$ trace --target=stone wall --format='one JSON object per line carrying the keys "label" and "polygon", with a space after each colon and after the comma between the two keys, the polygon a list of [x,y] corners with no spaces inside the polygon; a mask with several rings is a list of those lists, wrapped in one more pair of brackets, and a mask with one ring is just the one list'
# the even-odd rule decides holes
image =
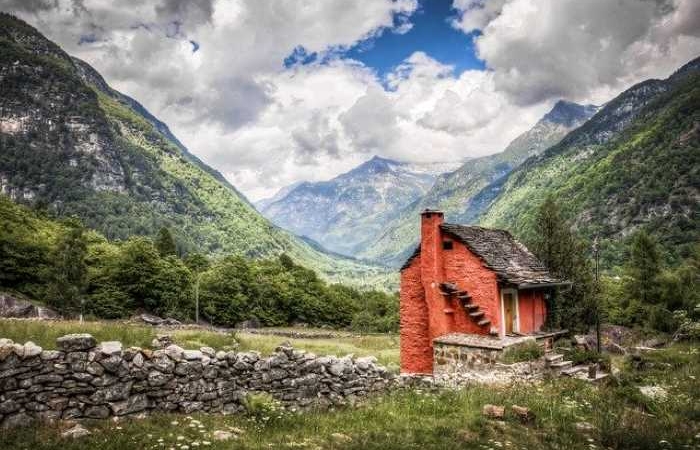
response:
{"label": "stone wall", "polygon": [[261,357],[258,352],[218,352],[206,347],[196,350],[185,350],[173,344],[163,349],[152,350],[133,347],[125,348],[118,342],[104,342],[98,345],[92,335],[80,334],[61,337],[57,341],[57,350],[44,350],[32,343],[16,344],[7,339],[0,339],[0,419],[3,427],[22,425],[37,419],[105,418],[149,411],[196,412],[236,412],[244,409],[243,403],[248,392],[267,392],[288,407],[325,406],[350,403],[373,392],[382,391],[391,385],[395,378],[382,367],[377,365],[373,357],[362,358],[318,356],[285,346],[280,347],[270,357]]}
{"label": "stone wall", "polygon": [[438,373],[468,371],[488,371],[497,370],[504,365],[499,363],[503,355],[503,349],[490,349],[447,344],[434,342],[434,372]]}

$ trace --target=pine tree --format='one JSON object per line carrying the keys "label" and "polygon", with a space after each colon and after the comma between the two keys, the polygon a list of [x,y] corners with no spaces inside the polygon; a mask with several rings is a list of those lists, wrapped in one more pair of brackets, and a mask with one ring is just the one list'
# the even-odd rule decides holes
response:
{"label": "pine tree", "polygon": [[80,305],[86,284],[87,270],[86,258],[87,254],[87,243],[82,225],[75,222],[71,222],[68,229],[60,239],[54,252],[51,282],[49,287],[50,303],[62,311],[69,313],[77,313],[80,309]]}
{"label": "pine tree", "polygon": [[560,279],[572,282],[571,289],[560,289],[549,302],[550,318],[550,324],[557,327],[582,328],[595,322],[597,311],[596,293],[586,244],[573,233],[565,220],[555,199],[549,196],[541,205],[536,215],[535,226],[535,237],[530,247],[553,275]]}
{"label": "pine tree", "polygon": [[174,256],[177,254],[177,250],[175,242],[173,237],[168,228],[162,227],[159,232],[155,244],[159,252],[162,257],[169,256]]}
{"label": "pine tree", "polygon": [[661,260],[657,242],[643,230],[636,233],[632,238],[630,252],[630,258],[627,267],[627,272],[632,280],[628,285],[628,291],[631,296],[644,304],[655,303],[655,295],[658,290],[658,277],[661,271]]}

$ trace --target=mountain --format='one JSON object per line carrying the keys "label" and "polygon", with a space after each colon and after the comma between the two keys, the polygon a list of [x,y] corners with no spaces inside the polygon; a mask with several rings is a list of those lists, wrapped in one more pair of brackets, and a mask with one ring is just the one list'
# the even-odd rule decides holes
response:
{"label": "mountain", "polygon": [[261,212],[273,222],[281,227],[314,240],[330,250],[347,255],[354,255],[372,241],[401,210],[425,194],[432,185],[439,174],[455,168],[456,164],[440,163],[417,164],[396,161],[376,156],[352,170],[327,181],[301,183],[279,199],[262,206]]}
{"label": "mountain", "polygon": [[468,160],[454,172],[441,175],[432,187],[424,196],[404,210],[386,226],[384,232],[375,240],[369,243],[358,256],[367,259],[380,261],[394,266],[400,265],[415,247],[418,238],[419,212],[427,208],[440,209],[445,212],[448,220],[455,222],[469,223],[475,221],[470,216],[470,202],[483,188],[502,179],[511,171],[528,158],[537,155],[560,140],[570,131],[583,123],[597,111],[598,107],[591,105],[581,105],[561,100],[529,130],[518,136],[500,153]]}
{"label": "mountain", "polygon": [[387,282],[386,270],[325,252],[270,223],[219,173],[196,158],[179,142],[166,126],[135,100],[112,89],[97,72],[85,62],[74,59],[28,24],[7,14],[0,15],[0,192],[17,202],[45,210],[54,217],[75,216],[110,239],[123,239],[132,235],[153,235],[163,226],[170,227],[181,250],[215,254],[237,253],[250,257],[267,257],[285,252],[300,263],[320,271],[327,279],[364,284]]}
{"label": "mountain", "polygon": [[534,211],[548,194],[556,197],[566,215],[581,234],[589,238],[598,235],[604,240],[605,257],[613,264],[620,262],[625,238],[641,227],[657,238],[672,258],[687,257],[700,239],[700,57],[690,62],[665,80],[649,80],[633,86],[608,103],[590,120],[540,155],[528,160],[509,175],[483,205],[479,220],[484,226],[507,227],[527,241],[533,230]]}
{"label": "mountain", "polygon": [[285,186],[278,190],[272,197],[264,198],[254,202],[254,205],[258,211],[261,211],[271,204],[276,202],[282,199],[298,186],[303,183],[303,181],[299,181],[286,186]]}

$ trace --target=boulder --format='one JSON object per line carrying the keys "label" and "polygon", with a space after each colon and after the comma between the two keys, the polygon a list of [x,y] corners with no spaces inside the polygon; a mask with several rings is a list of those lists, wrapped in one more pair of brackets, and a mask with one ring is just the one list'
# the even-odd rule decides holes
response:
{"label": "boulder", "polygon": [[145,314],[141,314],[138,318],[145,323],[151,325],[161,325],[164,323],[164,319],[154,315],[143,313]]}
{"label": "boulder", "polygon": [[90,435],[91,432],[79,424],[77,424],[62,433],[60,437],[67,438],[78,439]]}
{"label": "boulder", "polygon": [[517,416],[521,423],[530,423],[534,421],[535,417],[534,413],[530,409],[526,407],[516,405],[512,405],[511,409],[512,409],[513,413]]}
{"label": "boulder", "polygon": [[491,404],[487,404],[483,406],[482,413],[485,416],[492,419],[502,419],[505,414],[505,407]]}
{"label": "boulder", "polygon": [[53,319],[60,317],[58,313],[52,309],[37,305],[35,305],[29,301],[5,292],[0,292],[0,317],[9,318],[28,318]]}
{"label": "boulder", "polygon": [[229,440],[235,437],[234,434],[228,431],[220,430],[215,430],[212,434],[213,439],[219,441],[224,441]]}
{"label": "boulder", "polygon": [[88,350],[94,348],[97,343],[95,338],[89,334],[70,334],[58,338],[56,341],[58,347],[62,350],[67,352],[82,351]]}

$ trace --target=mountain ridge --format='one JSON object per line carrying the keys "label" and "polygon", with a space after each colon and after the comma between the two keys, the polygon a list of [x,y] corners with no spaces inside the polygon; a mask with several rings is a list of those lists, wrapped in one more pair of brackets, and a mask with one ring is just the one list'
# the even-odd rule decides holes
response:
{"label": "mountain ridge", "polygon": [[370,159],[346,172],[326,181],[300,183],[275,202],[269,203],[262,208],[263,214],[279,226],[318,242],[330,250],[355,257],[356,250],[363,247],[367,241],[380,232],[385,223],[399,210],[414,201],[430,188],[439,173],[454,167],[457,163],[415,163],[399,161],[375,155]]}
{"label": "mountain ridge", "polygon": [[410,254],[417,243],[419,214],[424,209],[442,209],[446,214],[446,218],[451,221],[469,223],[468,206],[473,197],[483,188],[499,180],[528,158],[537,154],[559,141],[572,129],[579,125],[599,108],[593,105],[581,105],[561,100],[530,129],[518,136],[501,152],[468,160],[455,171],[441,175],[426,194],[401,212],[387,227],[377,239],[367,245],[366,249],[358,255],[364,259],[373,260],[396,267],[400,266],[404,259]]}
{"label": "mountain ridge", "polygon": [[264,257],[287,253],[302,264],[320,271],[327,279],[355,284],[392,284],[384,269],[326,253],[265,220],[241,194],[216,171],[191,154],[174,136],[166,125],[151,114],[137,101],[111,88],[96,70],[83,62],[72,58],[28,24],[8,14],[0,14],[0,76],[3,80],[0,99],[3,115],[0,119],[0,138],[5,149],[0,156],[0,191],[15,201],[41,207],[56,216],[74,215],[112,239],[123,239],[132,235],[153,235],[162,225],[171,228],[182,250],[218,254],[236,253],[251,257]]}

